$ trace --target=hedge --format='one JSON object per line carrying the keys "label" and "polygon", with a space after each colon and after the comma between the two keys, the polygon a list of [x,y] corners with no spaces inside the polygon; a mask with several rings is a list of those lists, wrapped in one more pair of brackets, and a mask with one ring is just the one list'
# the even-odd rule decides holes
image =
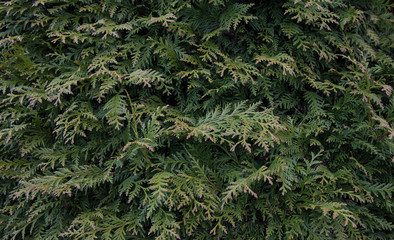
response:
{"label": "hedge", "polygon": [[393,75],[394,20],[393,4],[386,0],[270,0],[260,1],[238,0],[100,0],[10,0],[0,2],[0,238],[7,239],[284,239],[394,239],[393,210],[394,120]]}

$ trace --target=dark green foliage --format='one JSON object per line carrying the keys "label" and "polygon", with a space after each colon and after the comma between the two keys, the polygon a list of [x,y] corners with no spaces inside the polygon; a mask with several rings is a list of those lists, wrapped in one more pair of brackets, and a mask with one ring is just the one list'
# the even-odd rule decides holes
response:
{"label": "dark green foliage", "polygon": [[386,0],[278,0],[256,1],[216,0],[148,0],[10,0],[0,2],[0,180],[0,238],[5,239],[292,239],[394,239],[393,211],[394,119],[393,74],[394,20],[392,4]]}

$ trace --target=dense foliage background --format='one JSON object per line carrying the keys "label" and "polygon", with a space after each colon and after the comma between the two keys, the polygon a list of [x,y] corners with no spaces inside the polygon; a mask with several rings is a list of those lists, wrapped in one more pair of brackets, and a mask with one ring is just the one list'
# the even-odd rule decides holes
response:
{"label": "dense foliage background", "polygon": [[146,0],[11,0],[0,2],[0,145],[0,234],[3,239],[308,239],[394,239],[393,228],[394,103],[393,94],[393,7],[388,0],[267,0],[263,1],[231,0]]}

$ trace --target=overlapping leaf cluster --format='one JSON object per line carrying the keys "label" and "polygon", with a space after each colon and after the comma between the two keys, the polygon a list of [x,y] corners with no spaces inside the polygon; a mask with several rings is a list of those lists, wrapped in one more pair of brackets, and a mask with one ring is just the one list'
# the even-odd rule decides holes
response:
{"label": "overlapping leaf cluster", "polygon": [[394,37],[392,5],[387,0],[277,0],[257,1],[223,0],[149,0],[10,0],[0,2],[0,234],[2,239],[344,239],[393,239],[393,170],[394,154],[393,41]]}

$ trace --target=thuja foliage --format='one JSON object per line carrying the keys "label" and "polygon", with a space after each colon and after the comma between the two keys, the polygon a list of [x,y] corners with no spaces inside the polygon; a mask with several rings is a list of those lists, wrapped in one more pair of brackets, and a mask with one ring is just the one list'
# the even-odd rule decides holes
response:
{"label": "thuja foliage", "polygon": [[0,235],[2,239],[344,239],[393,239],[393,185],[394,146],[393,49],[394,29],[393,5],[387,0],[269,0],[263,1],[209,0],[100,0],[0,0],[0,178]]}

